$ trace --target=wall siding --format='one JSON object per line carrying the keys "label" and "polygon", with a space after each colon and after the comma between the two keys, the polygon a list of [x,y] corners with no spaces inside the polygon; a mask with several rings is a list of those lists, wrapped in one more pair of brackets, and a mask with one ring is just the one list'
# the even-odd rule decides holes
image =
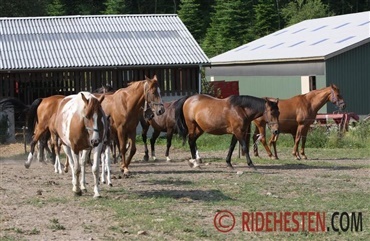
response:
{"label": "wall siding", "polygon": [[[350,112],[354,112],[359,115],[366,115],[370,113],[370,97],[369,93],[370,87],[370,42],[361,46],[334,57],[327,60],[326,69],[327,82],[336,84],[340,89],[343,97],[346,102],[346,107],[345,111]],[[336,110],[333,104],[329,109],[331,112]]]}

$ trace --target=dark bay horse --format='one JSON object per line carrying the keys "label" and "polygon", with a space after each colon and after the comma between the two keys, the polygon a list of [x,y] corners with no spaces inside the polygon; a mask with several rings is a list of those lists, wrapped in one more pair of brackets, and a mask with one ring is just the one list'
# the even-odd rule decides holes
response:
{"label": "dark bay horse", "polygon": [[[298,152],[298,148],[300,140],[302,141],[300,152],[304,159],[308,159],[305,153],[305,144],[307,135],[310,125],[314,123],[317,113],[323,106],[325,104],[329,101],[341,109],[345,109],[345,103],[341,95],[338,87],[332,84],[330,86],[318,90],[314,90],[302,95],[298,95],[286,100],[280,100],[278,104],[280,112],[279,123],[279,132],[291,134],[293,136],[294,146],[292,154],[296,157],[297,161],[301,158]],[[259,138],[266,150],[269,156],[272,157],[271,149],[266,145],[265,131],[266,121],[263,116],[253,120],[256,127],[253,137],[254,142]],[[278,158],[276,147],[276,142],[278,138],[278,135],[272,135],[268,145],[273,146],[276,160]],[[257,145],[254,145],[254,155],[258,157],[258,152]]]}
{"label": "dark bay horse", "polygon": [[[81,92],[77,94],[65,97],[60,101],[57,109],[50,121],[49,130],[51,134],[52,142],[55,148],[56,156],[55,163],[60,162],[60,147],[59,142],[61,143],[64,151],[68,158],[69,164],[71,168],[72,176],[73,192],[77,195],[82,195],[82,190],[86,190],[84,177],[86,156],[89,151],[93,150],[93,160],[92,171],[94,179],[94,197],[100,197],[98,177],[99,173],[100,157],[104,139],[107,134],[107,118],[101,107],[101,102],[105,99],[103,94],[99,99],[88,92]],[[82,171],[82,179],[79,178]],[[82,152],[82,156],[80,159],[80,152]]]}
{"label": "dark bay horse", "polygon": [[[107,95],[102,103],[102,107],[106,115],[110,117],[111,138],[113,138],[118,142],[119,150],[122,159],[120,165],[121,171],[126,175],[130,174],[128,168],[132,158],[136,152],[136,128],[143,113],[147,113],[147,109],[149,108],[157,115],[162,115],[165,111],[161,97],[159,85],[156,75],[151,79],[147,77],[143,80],[131,82],[128,87],[120,89],[111,94]],[[128,156],[126,159],[126,153],[129,145],[130,151]],[[99,96],[97,93],[95,96]]]}
{"label": "dark bay horse", "polygon": [[279,111],[277,102],[266,99],[259,98],[251,96],[238,96],[234,95],[224,99],[220,99],[206,95],[198,94],[183,99],[182,103],[178,105],[175,111],[178,131],[184,139],[187,135],[192,158],[189,162],[195,166],[199,166],[196,160],[196,139],[205,132],[214,135],[233,134],[226,161],[227,166],[232,168],[231,157],[237,141],[239,141],[246,156],[248,165],[254,167],[249,155],[249,127],[253,119],[257,118],[261,116],[265,116],[272,131],[277,134],[279,127]]}
{"label": "dark bay horse", "polygon": [[170,161],[169,154],[169,150],[171,146],[173,135],[175,133],[176,129],[175,110],[175,106],[178,104],[179,100],[168,102],[164,102],[165,113],[159,116],[155,114],[152,118],[143,116],[140,118],[140,122],[142,129],[142,137],[144,144],[145,150],[144,161],[148,161],[149,159],[147,143],[147,133],[151,125],[154,131],[150,140],[151,150],[151,155],[154,160],[156,160],[155,151],[155,143],[157,139],[161,132],[166,132],[167,143],[165,156],[167,161]]}

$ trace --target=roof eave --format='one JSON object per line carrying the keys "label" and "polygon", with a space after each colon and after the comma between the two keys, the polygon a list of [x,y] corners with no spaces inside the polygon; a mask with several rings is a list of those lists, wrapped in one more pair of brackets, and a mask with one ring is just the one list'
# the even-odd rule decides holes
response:
{"label": "roof eave", "polygon": [[216,66],[235,65],[240,65],[259,64],[277,63],[296,62],[302,62],[319,61],[324,61],[326,56],[314,56],[312,57],[292,58],[272,59],[251,60],[239,61],[232,61],[212,62],[211,60],[211,66]]}

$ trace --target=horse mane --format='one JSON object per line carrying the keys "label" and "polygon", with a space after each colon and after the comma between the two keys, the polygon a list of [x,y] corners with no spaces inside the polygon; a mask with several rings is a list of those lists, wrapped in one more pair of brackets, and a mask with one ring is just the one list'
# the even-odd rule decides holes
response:
{"label": "horse mane", "polygon": [[265,100],[261,98],[256,97],[247,95],[231,95],[229,99],[231,105],[238,106],[245,108],[256,108],[259,110],[263,110],[265,107]]}

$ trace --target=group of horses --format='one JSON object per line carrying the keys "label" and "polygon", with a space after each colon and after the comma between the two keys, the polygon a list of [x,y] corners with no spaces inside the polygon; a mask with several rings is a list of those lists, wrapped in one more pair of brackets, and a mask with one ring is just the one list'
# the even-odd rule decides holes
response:
{"label": "group of horses", "polygon": [[[293,154],[297,159],[301,158],[298,152],[298,145],[301,140],[302,145],[300,154],[306,159],[304,150],[307,133],[319,109],[329,101],[342,109],[346,106],[338,88],[333,84],[324,88],[283,100],[274,98],[261,98],[244,95],[235,95],[222,99],[203,94],[197,94],[183,97],[174,101],[163,103],[157,78],[155,77],[133,82],[128,87],[117,90],[100,93],[81,92],[75,95],[67,96],[52,96],[35,100],[28,109],[28,126],[33,135],[31,143],[31,150],[25,165],[28,169],[33,158],[36,143],[39,143],[39,159],[43,159],[43,149],[47,147],[47,139],[51,140],[52,153],[55,153],[55,171],[61,173],[60,156],[60,149],[63,148],[68,160],[65,166],[71,166],[72,176],[73,192],[79,196],[85,189],[85,163],[91,151],[93,155],[92,171],[94,176],[94,197],[100,197],[98,174],[100,159],[102,159],[102,168],[101,181],[111,185],[110,173],[111,155],[111,149],[117,145],[121,157],[120,168],[125,175],[129,174],[128,167],[136,151],[135,139],[136,135],[136,128],[139,122],[143,130],[142,135],[145,146],[145,152],[144,161],[149,159],[146,136],[150,125],[154,131],[150,141],[152,158],[156,159],[154,146],[157,138],[161,132],[167,132],[167,140],[166,159],[170,161],[169,152],[173,135],[177,132],[189,144],[191,156],[189,163],[191,167],[198,167],[201,162],[196,143],[197,139],[204,133],[216,135],[232,134],[231,141],[226,159],[227,166],[232,168],[231,157],[235,146],[238,141],[247,160],[247,165],[255,168],[249,154],[249,141],[251,134],[251,125],[253,121],[256,127],[253,137],[254,142],[260,140],[264,146],[269,156],[277,159],[276,143],[279,133],[289,133],[293,136],[294,142]],[[266,126],[271,130],[272,134],[269,145],[274,147],[274,156],[266,143]],[[254,155],[258,156],[257,146],[254,144]]]}

